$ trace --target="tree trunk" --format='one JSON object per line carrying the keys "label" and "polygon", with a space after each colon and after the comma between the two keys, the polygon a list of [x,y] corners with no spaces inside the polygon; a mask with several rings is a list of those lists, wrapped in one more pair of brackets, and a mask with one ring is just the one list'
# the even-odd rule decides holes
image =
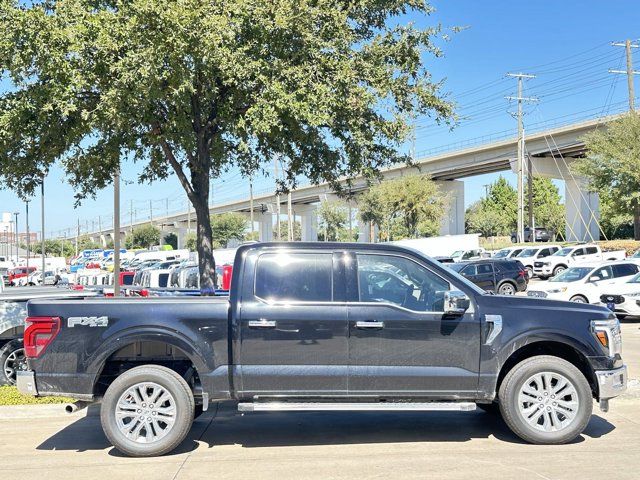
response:
{"label": "tree trunk", "polygon": [[640,200],[634,199],[632,203],[633,211],[634,236],[634,240],[640,240]]}
{"label": "tree trunk", "polygon": [[192,169],[192,176],[193,194],[192,203],[195,211],[197,222],[197,229],[196,248],[198,255],[198,263],[200,279],[200,290],[202,295],[214,295],[216,287],[215,262],[213,255],[212,238],[212,229],[209,211],[209,175],[198,175]]}

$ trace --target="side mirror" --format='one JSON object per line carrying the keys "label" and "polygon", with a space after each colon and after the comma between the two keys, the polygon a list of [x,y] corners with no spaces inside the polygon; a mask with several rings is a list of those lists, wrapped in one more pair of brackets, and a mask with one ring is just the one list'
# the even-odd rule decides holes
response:
{"label": "side mirror", "polygon": [[589,278],[589,282],[593,283],[597,282],[601,280],[601,278],[597,276],[592,276]]}
{"label": "side mirror", "polygon": [[468,309],[470,305],[470,300],[467,295],[460,291],[451,290],[445,292],[444,297],[444,314],[454,316],[460,316],[464,314]]}

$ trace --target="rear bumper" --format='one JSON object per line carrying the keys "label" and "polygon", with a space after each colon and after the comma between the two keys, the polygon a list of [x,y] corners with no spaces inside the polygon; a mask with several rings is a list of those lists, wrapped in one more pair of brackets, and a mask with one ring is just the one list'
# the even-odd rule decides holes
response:
{"label": "rear bumper", "polygon": [[[76,388],[81,385],[90,378],[86,375],[66,376],[54,376],[53,378],[45,375],[39,381],[36,377],[36,373],[32,370],[16,371],[16,384],[20,393],[33,396],[43,396],[66,397],[84,401],[93,401],[95,396],[91,393],[88,394],[84,393],[73,392],[71,386],[59,381],[55,382],[51,382],[50,380],[74,378],[75,377],[77,381]],[[92,389],[87,390],[92,392]]]}
{"label": "rear bumper", "polygon": [[624,393],[627,389],[627,368],[625,364],[622,367],[611,370],[601,370],[595,372],[598,384],[599,392],[599,399],[604,400],[614,398]]}

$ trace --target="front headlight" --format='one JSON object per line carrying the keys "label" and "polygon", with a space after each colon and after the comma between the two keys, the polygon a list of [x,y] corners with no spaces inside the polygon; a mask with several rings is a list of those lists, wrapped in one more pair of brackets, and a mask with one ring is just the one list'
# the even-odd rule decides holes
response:
{"label": "front headlight", "polygon": [[548,290],[548,293],[562,293],[566,291],[567,289],[567,287],[563,287],[561,288],[550,290]]}
{"label": "front headlight", "polygon": [[608,350],[610,356],[614,356],[617,354],[621,354],[622,342],[620,324],[617,319],[610,319],[606,320],[591,320],[591,329],[600,344]]}

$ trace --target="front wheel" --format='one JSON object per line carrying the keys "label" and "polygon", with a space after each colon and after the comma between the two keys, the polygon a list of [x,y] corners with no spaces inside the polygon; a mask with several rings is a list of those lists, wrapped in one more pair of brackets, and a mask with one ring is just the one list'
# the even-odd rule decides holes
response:
{"label": "front wheel", "polygon": [[558,275],[567,269],[563,266],[557,266],[553,271],[553,275],[554,277]]}
{"label": "front wheel", "polygon": [[570,298],[571,303],[572,302],[577,303],[588,303],[587,299],[584,296],[580,295],[576,295]]}
{"label": "front wheel", "polygon": [[499,389],[499,403],[503,418],[512,431],[525,441],[536,444],[563,444],[571,441],[580,435],[590,420],[593,406],[591,389],[584,375],[571,363],[554,356],[537,356],[526,359],[515,366],[505,377]]}
{"label": "front wheel", "polygon": [[147,365],[134,368],[120,375],[109,387],[104,396],[101,409],[101,421],[104,432],[109,440],[118,450],[127,455],[137,457],[146,457],[163,455],[175,449],[185,438],[193,424],[195,404],[193,394],[188,384],[178,373],[165,367],[153,365]]}

